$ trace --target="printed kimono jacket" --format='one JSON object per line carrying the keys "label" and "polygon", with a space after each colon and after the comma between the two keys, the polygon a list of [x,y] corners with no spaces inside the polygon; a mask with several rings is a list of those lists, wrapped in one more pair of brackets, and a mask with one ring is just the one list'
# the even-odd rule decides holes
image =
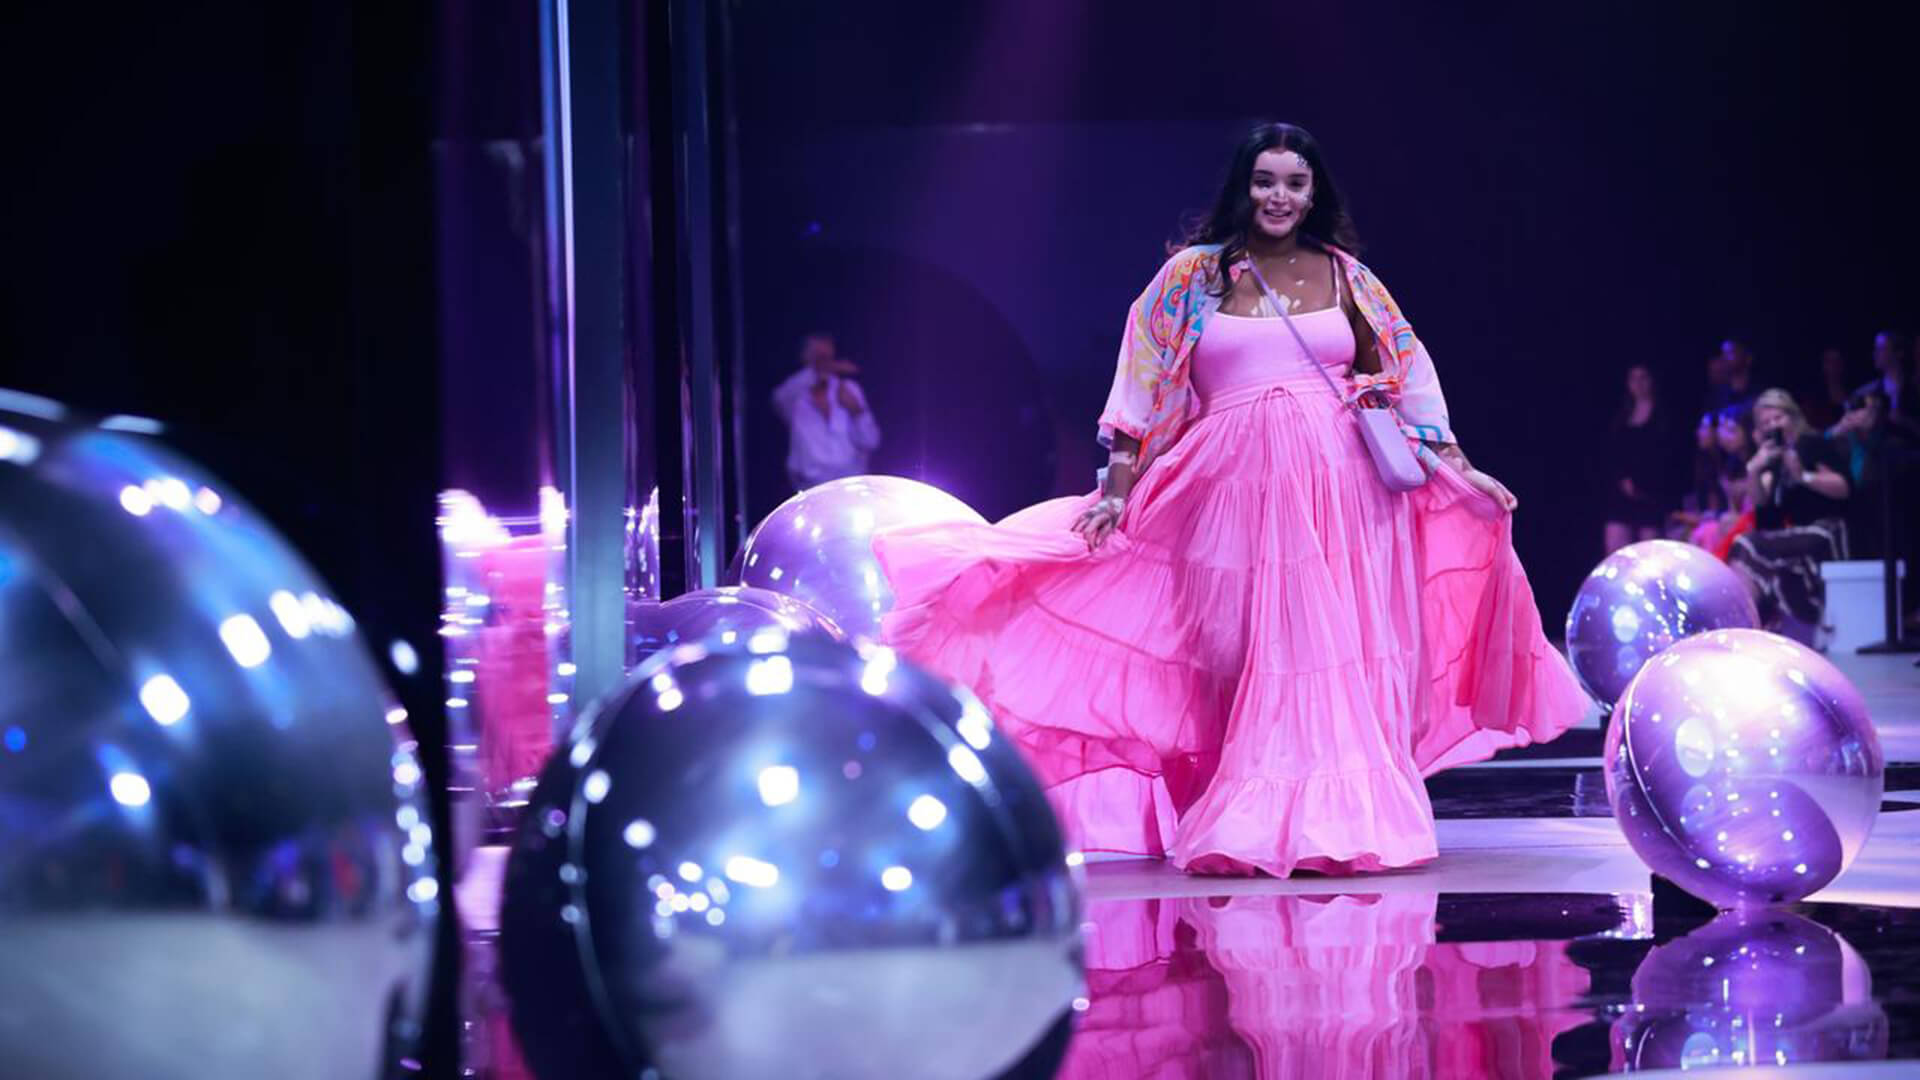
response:
{"label": "printed kimono jacket", "polygon": [[[1191,355],[1209,319],[1225,297],[1216,294],[1222,245],[1200,245],[1181,250],[1167,261],[1130,310],[1112,387],[1099,421],[1100,443],[1109,446],[1116,431],[1141,440],[1140,469],[1175,441],[1191,419],[1194,400],[1190,387]],[[1403,429],[1430,470],[1437,467],[1437,458],[1424,444],[1454,442],[1446,405],[1432,361],[1384,284],[1357,258],[1330,248],[1339,265],[1349,292],[1373,332],[1380,363],[1380,375],[1356,373],[1350,377],[1353,395],[1379,390],[1389,397]],[[1243,262],[1227,269],[1235,282],[1246,266]]]}

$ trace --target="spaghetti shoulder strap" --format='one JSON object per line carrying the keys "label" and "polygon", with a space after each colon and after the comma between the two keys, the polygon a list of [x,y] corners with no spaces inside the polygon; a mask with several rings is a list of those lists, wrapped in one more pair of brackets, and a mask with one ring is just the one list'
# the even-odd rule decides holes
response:
{"label": "spaghetti shoulder strap", "polygon": [[1262,293],[1277,312],[1298,345],[1309,366],[1320,373],[1331,391],[1350,408],[1359,409],[1358,402],[1343,391],[1335,382],[1288,314],[1285,305],[1280,302],[1256,264],[1249,262],[1249,270]]}
{"label": "spaghetti shoulder strap", "polygon": [[1328,255],[1331,270],[1334,306],[1337,308],[1342,306],[1343,291],[1342,286],[1342,273],[1338,255],[1329,250]]}

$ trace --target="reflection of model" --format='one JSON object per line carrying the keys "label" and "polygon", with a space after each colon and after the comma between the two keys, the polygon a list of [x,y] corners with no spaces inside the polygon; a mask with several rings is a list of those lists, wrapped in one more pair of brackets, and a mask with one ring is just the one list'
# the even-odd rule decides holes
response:
{"label": "reflection of model", "polygon": [[[1435,829],[1421,775],[1558,734],[1582,714],[1585,702],[1565,662],[1546,642],[1510,538],[1512,495],[1471,467],[1453,441],[1434,367],[1386,290],[1350,253],[1353,229],[1310,136],[1290,125],[1266,125],[1241,147],[1212,219],[1190,247],[1171,257],[1133,309],[1101,429],[1113,447],[1105,493],[1042,503],[993,526],[937,525],[882,532],[874,544],[898,601],[884,638],[920,663],[973,687],[1047,782],[1075,843],[1083,849],[1169,855],[1178,866],[1204,872],[1356,871],[1417,864],[1436,855]],[[1256,275],[1274,284],[1317,361],[1346,387],[1392,398],[1433,475],[1425,486],[1401,495],[1385,487],[1350,414],[1259,290]]]}
{"label": "reflection of model", "polygon": [[1591,989],[1588,973],[1567,957],[1567,941],[1437,941],[1437,893],[1399,891],[1380,895],[1246,895],[1202,898],[1096,901],[1089,905],[1086,962],[1090,1003],[1058,1075],[1065,1080],[1126,1076],[1207,1080],[1218,1076],[1292,1080],[1548,1076],[1554,1073],[1553,1040],[1592,1015],[1574,1007]]}
{"label": "reflection of model", "polygon": [[1862,957],[1843,936],[1813,921],[1778,908],[1726,911],[1704,926],[1647,952],[1631,978],[1633,1005],[1612,1022],[1610,1072],[1740,1065],[1789,1066],[1812,1062],[1881,1060],[1889,1052],[1889,1017],[1875,1000],[1871,973]]}
{"label": "reflection of model", "polygon": [[880,445],[880,432],[858,383],[851,377],[859,371],[851,362],[836,355],[834,339],[828,334],[810,334],[802,343],[802,369],[784,381],[773,393],[774,406],[790,429],[790,448],[787,464],[789,479],[798,491],[829,481],[867,473],[869,454]]}

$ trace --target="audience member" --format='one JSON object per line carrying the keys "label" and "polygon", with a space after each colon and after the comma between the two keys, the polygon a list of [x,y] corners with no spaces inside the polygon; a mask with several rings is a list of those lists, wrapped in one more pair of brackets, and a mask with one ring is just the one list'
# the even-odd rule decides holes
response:
{"label": "audience member", "polygon": [[[1754,356],[1746,344],[1735,339],[1729,339],[1722,343],[1718,356],[1709,366],[1709,387],[1706,405],[1707,409],[1717,411],[1731,406],[1751,403],[1759,391],[1753,379]],[[1715,378],[1722,371],[1725,377]]]}
{"label": "audience member", "polygon": [[1608,554],[1634,541],[1655,539],[1674,506],[1678,486],[1673,463],[1674,437],[1670,414],[1660,401],[1652,371],[1645,364],[1635,364],[1626,372],[1625,397],[1612,423],[1606,445],[1605,464],[1607,511],[1604,535],[1604,547]]}
{"label": "audience member", "polygon": [[1840,420],[1854,392],[1853,374],[1850,370],[1844,353],[1839,348],[1829,347],[1822,350],[1818,363],[1818,369],[1806,383],[1806,392],[1798,396],[1809,423],[1818,430],[1827,430]]}
{"label": "audience member", "polygon": [[1754,513],[1746,464],[1754,451],[1751,408],[1741,405],[1726,407],[1715,414],[1713,458],[1718,512],[1704,514],[1688,539],[1725,559],[1735,538],[1753,526]]}
{"label": "audience member", "polygon": [[1766,628],[1786,633],[1818,648],[1824,643],[1825,588],[1818,566],[1822,561],[1847,558],[1846,506],[1851,493],[1846,462],[1824,435],[1811,429],[1793,395],[1776,387],[1758,396],[1753,409],[1753,426],[1758,444],[1745,469],[1755,512],[1755,528],[1734,539],[1728,561],[1749,581]]}

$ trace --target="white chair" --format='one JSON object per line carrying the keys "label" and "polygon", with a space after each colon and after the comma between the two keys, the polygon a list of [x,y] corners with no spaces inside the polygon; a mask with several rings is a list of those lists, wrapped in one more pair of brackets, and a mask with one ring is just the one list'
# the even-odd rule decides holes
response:
{"label": "white chair", "polygon": [[[1884,621],[1883,560],[1859,560],[1831,561],[1820,564],[1826,590],[1826,619],[1832,634],[1827,646],[1830,654],[1851,653],[1861,646],[1881,641],[1887,636]],[[1896,575],[1901,582],[1905,578],[1904,561],[1896,563]]]}

